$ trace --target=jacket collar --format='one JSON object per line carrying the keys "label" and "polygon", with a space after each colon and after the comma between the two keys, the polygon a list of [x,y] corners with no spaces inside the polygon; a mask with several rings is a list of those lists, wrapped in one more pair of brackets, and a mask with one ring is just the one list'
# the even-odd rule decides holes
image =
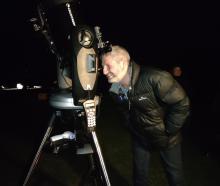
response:
{"label": "jacket collar", "polygon": [[132,72],[131,81],[131,88],[133,89],[134,86],[137,81],[138,78],[140,73],[140,65],[139,65],[133,61],[131,63]]}

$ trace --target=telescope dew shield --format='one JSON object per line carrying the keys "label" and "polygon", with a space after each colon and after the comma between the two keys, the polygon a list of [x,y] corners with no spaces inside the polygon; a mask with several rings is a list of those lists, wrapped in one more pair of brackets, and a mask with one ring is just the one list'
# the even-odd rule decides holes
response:
{"label": "telescope dew shield", "polygon": [[72,52],[73,74],[72,80],[73,79],[72,85],[73,83],[72,89],[73,93],[74,101],[76,105],[80,103],[80,100],[89,99],[87,98],[91,99],[95,96],[95,92],[98,73],[98,59],[95,48],[94,47],[94,34],[92,30],[88,27],[82,27],[77,29],[76,29],[71,36],[72,44],[72,49],[71,54]]}

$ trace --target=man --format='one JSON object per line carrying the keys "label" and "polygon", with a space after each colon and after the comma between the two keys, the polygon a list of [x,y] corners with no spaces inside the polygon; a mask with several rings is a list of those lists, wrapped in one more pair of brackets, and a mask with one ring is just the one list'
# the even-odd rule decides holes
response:
{"label": "man", "polygon": [[130,59],[130,55],[126,49],[120,46],[112,46],[112,51],[104,54],[101,56],[104,76],[105,75],[112,85],[110,90],[116,94],[121,98],[124,93],[124,99],[128,98],[129,122],[128,126],[132,134],[133,146],[134,186],[148,186],[148,176],[150,155],[153,149],[159,150],[160,154],[167,176],[170,186],[182,186],[184,181],[182,168],[181,151],[181,129],[189,113],[189,100],[181,86],[177,82],[168,72],[151,68],[141,67]]}

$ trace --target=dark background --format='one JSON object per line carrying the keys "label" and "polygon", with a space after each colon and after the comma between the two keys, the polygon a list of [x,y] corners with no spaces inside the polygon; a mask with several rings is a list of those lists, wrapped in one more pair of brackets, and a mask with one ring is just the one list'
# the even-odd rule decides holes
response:
{"label": "dark background", "polygon": [[[124,45],[138,62],[145,64],[151,63],[155,61],[160,64],[164,65],[177,62],[185,64],[189,70],[196,68],[192,71],[195,78],[198,74],[201,78],[205,75],[199,71],[203,70],[214,75],[213,70],[216,70],[218,55],[220,25],[218,17],[217,5],[213,3],[191,2],[168,3],[168,2],[159,3],[118,1],[114,0],[105,2],[100,0],[88,1],[82,0],[77,12],[84,21],[90,25],[99,25],[105,39],[111,42]],[[1,54],[2,58],[1,81],[24,79],[30,80],[37,79],[44,80],[45,78],[40,76],[45,76],[50,79],[47,72],[52,72],[54,62],[47,59],[49,54],[46,43],[38,34],[34,32],[30,23],[29,19],[37,16],[36,6],[38,1],[22,1],[12,2],[3,2],[1,6]],[[57,8],[57,17],[54,16],[54,20],[58,26],[56,32],[60,32],[61,41],[69,30],[66,28],[69,23],[67,18],[59,13],[66,10]]]}
{"label": "dark background", "polygon": [[[105,2],[97,0],[87,2],[83,0],[77,10],[82,19],[90,25],[96,25],[100,26],[103,33],[103,37],[113,43],[120,44],[126,47],[137,62],[144,64],[152,64],[167,68],[173,64],[178,63],[182,64],[189,74],[191,81],[195,81],[194,87],[205,89],[214,89],[218,76],[218,71],[217,64],[219,60],[219,50],[220,32],[219,13],[216,5],[212,3],[193,2],[166,3],[168,2],[159,3],[118,1],[114,0]],[[37,16],[36,6],[38,1],[24,1],[3,2],[1,6],[1,59],[0,84],[8,83],[12,85],[15,81],[34,82],[41,84],[49,82],[56,78],[55,69],[55,60],[51,55],[46,42],[40,34],[33,31],[30,19]],[[56,16],[53,21],[58,25],[55,30],[61,41],[65,38],[70,28],[65,28],[68,23],[68,18],[59,13],[65,9],[59,9]]]}
{"label": "dark background", "polygon": [[[173,65],[178,64],[182,66],[187,89],[191,99],[192,105],[190,132],[203,152],[207,154],[210,152],[219,153],[218,148],[220,144],[219,117],[219,93],[220,83],[218,63],[219,59],[220,26],[218,6],[212,2],[195,2],[179,1],[174,3],[168,2],[121,1],[119,0],[105,1],[97,0],[90,1],[82,0],[76,14],[88,24],[94,26],[99,25],[103,34],[104,40],[108,40],[113,43],[122,45],[128,49],[135,61],[143,65],[153,65],[166,69],[170,69]],[[0,59],[1,63],[0,72],[0,85],[11,87],[15,87],[16,83],[20,82],[26,85],[41,85],[50,88],[56,78],[56,61],[53,55],[51,54],[47,43],[41,34],[34,32],[30,19],[37,16],[37,12],[36,7],[39,1],[35,0],[23,0],[21,1],[1,2],[0,12],[1,18],[0,40],[1,48]],[[47,109],[40,118],[36,114],[41,111],[41,106],[36,100],[38,92],[27,92],[19,93],[10,91],[6,93],[1,93],[1,101],[4,105],[1,107],[2,119],[2,129],[7,137],[10,130],[19,133],[25,134],[33,140],[39,139],[35,144],[39,144],[40,136],[43,132],[45,128],[44,124],[48,118]],[[63,15],[64,7],[56,7],[49,20],[54,23],[54,28],[59,50],[61,53],[65,52],[65,40],[71,29],[69,19]],[[34,132],[36,128],[36,133],[27,133],[31,128]],[[22,111],[20,107],[26,107]],[[39,125],[31,125],[32,122]],[[16,117],[21,118],[16,121]],[[21,123],[25,119],[25,123]],[[100,83],[107,83],[103,81]]]}

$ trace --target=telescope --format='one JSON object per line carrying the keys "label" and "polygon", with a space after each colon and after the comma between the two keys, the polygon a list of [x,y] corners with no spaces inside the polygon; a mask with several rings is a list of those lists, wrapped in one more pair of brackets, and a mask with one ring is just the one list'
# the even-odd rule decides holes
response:
{"label": "telescope", "polygon": [[[64,143],[72,142],[76,144],[81,143],[78,134],[84,134],[88,140],[75,152],[78,154],[88,154],[89,158],[91,161],[91,167],[94,177],[92,181],[95,185],[104,185],[109,186],[111,185],[96,133],[96,125],[97,107],[99,107],[101,100],[96,91],[99,73],[99,60],[102,53],[111,51],[111,45],[108,41],[104,42],[102,38],[102,34],[99,26],[93,27],[85,24],[80,20],[79,13],[79,1],[75,0],[44,0],[37,5],[37,18],[29,19],[33,26],[34,31],[43,35],[47,42],[51,52],[55,57],[56,61],[55,64],[57,68],[57,89],[49,95],[49,103],[54,111],[50,120],[46,131],[28,172],[24,181],[23,186],[26,186],[37,164],[40,155],[46,142],[50,142],[54,146]],[[65,119],[66,112],[67,116],[72,118],[71,123],[73,129],[57,135],[51,136],[52,131],[59,118]],[[84,180],[86,186],[88,181]]]}

